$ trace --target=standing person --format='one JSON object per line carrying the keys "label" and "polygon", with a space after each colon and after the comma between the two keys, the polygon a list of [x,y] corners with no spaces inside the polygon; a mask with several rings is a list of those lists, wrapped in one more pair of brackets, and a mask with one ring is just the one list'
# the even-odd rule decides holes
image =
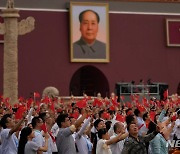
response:
{"label": "standing person", "polygon": [[143,116],[144,112],[140,112],[140,110],[139,109],[135,109],[134,114],[136,115],[137,119],[137,124],[139,132],[138,130],[138,132],[140,136],[143,136],[147,134],[148,129],[146,128],[146,124],[144,120],[143,121]]}
{"label": "standing person", "polygon": [[81,126],[78,128],[76,129],[79,130],[75,135],[75,142],[77,146],[78,152],[76,153],[81,154],[89,154],[92,150],[92,143],[88,141],[85,135],[85,131],[91,119],[90,116],[84,123],[82,126],[81,128]]}
{"label": "standing person", "polygon": [[[122,150],[124,146],[125,139],[122,140],[118,142],[114,142],[116,143],[111,144],[110,149],[111,147],[112,154],[121,154]],[[125,133],[125,129],[123,124],[120,122],[116,122],[114,125],[114,132],[113,136],[110,137],[110,139],[112,139],[120,134],[124,134]],[[128,135],[128,133],[126,133],[124,137],[126,138]]]}
{"label": "standing person", "polygon": [[93,133],[91,130],[91,141],[93,144],[93,149],[92,153],[95,154],[96,154],[96,148],[98,140],[99,140],[98,135],[98,131],[103,128],[106,128],[106,126],[103,120],[102,119],[98,119],[94,122],[94,126]]}
{"label": "standing person", "polygon": [[45,145],[44,147],[40,147],[36,144],[37,143],[32,141],[32,140],[35,136],[34,133],[30,127],[26,127],[22,129],[19,142],[18,150],[18,154],[37,154],[37,151],[47,151],[48,147],[48,139],[49,137],[46,133],[45,138]]}
{"label": "standing person", "polygon": [[1,146],[1,154],[13,154],[17,153],[18,143],[18,139],[15,134],[16,130],[17,132],[19,128],[24,121],[24,120],[26,116],[26,114],[24,114],[22,119],[15,125],[14,119],[12,119],[11,114],[6,114],[2,117],[1,121],[1,125],[3,128],[2,132],[1,133],[1,143],[2,141]]}
{"label": "standing person", "polygon": [[106,44],[96,39],[98,31],[98,26],[100,21],[100,17],[99,16],[95,11],[91,10],[86,10],[82,12],[81,12],[79,16],[80,26],[81,38],[73,44],[73,49],[74,53],[73,54],[74,58],[88,58],[101,59],[105,59],[106,57]]}
{"label": "standing person", "polygon": [[[32,120],[32,126],[34,130],[34,132],[35,138],[34,136],[33,140],[38,146],[39,147],[43,147],[44,145],[44,139],[42,134],[41,133],[41,129],[43,124],[43,120],[42,119],[38,117],[34,117]],[[44,152],[38,150],[39,151],[36,153],[41,154]]]}
{"label": "standing person", "polygon": [[126,136],[127,135],[122,134],[118,134],[117,136],[112,138],[111,140],[110,137],[106,128],[102,128],[104,129],[100,129],[98,132],[98,136],[100,140],[98,141],[96,150],[96,154],[112,154],[112,152],[109,145],[113,144],[114,143],[119,142],[119,141],[124,139]]}
{"label": "standing person", "polygon": [[144,136],[138,136],[138,128],[137,124],[133,123],[132,123],[128,125],[127,124],[127,129],[129,133],[129,136],[127,140],[125,141],[123,151],[122,149],[122,154],[147,154],[146,144],[144,143],[146,143],[153,139],[159,132],[159,128],[157,126],[156,131],[155,131],[150,134],[143,137]]}
{"label": "standing person", "polygon": [[56,139],[56,143],[58,151],[58,154],[76,154],[75,142],[72,135],[81,124],[83,122],[87,115],[87,111],[85,112],[84,112],[82,116],[76,121],[74,125],[70,125],[70,121],[68,115],[66,114],[60,114],[57,119],[57,123],[59,127],[59,131]]}

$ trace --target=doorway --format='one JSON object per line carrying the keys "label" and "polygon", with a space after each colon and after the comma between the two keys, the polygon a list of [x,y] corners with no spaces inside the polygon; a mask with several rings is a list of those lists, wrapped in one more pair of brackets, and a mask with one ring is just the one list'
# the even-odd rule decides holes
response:
{"label": "doorway", "polygon": [[71,79],[70,86],[70,95],[73,94],[71,95],[78,96],[82,96],[84,92],[85,93],[89,96],[97,96],[97,92],[98,94],[100,92],[102,97],[109,97],[109,86],[108,81],[106,77],[100,70],[93,66],[91,66],[87,65],[89,66],[84,66],[77,70],[74,74]]}

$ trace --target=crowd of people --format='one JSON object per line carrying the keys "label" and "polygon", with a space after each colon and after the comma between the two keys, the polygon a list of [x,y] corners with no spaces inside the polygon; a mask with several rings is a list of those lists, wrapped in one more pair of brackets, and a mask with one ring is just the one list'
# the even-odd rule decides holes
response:
{"label": "crowd of people", "polygon": [[33,98],[25,99],[21,97],[18,103],[11,106],[9,99],[1,97],[0,112],[0,154],[82,154],[165,154],[178,152],[178,145],[173,141],[178,141],[180,138],[180,100],[177,94],[173,95],[170,99],[168,97],[164,100],[158,100],[152,97],[149,101],[146,97],[141,98],[137,95],[132,95],[131,100],[127,102],[123,96],[121,96],[121,102],[117,102],[117,97],[113,92],[110,98],[102,98],[100,94],[94,98],[85,95],[82,99],[78,100],[73,96],[67,102],[57,98],[51,98],[47,96],[41,99],[40,96],[35,93]]}

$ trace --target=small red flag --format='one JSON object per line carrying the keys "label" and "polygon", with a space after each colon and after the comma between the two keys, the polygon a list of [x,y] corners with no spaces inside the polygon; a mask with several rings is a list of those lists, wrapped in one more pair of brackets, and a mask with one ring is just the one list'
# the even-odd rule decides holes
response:
{"label": "small red flag", "polygon": [[35,98],[39,98],[40,96],[41,95],[37,92],[34,92],[34,96]]}
{"label": "small red flag", "polygon": [[41,127],[41,131],[42,130],[45,132],[43,133],[47,133],[47,130],[46,123],[43,123]]}
{"label": "small red flag", "polygon": [[86,107],[87,101],[86,99],[81,99],[83,100],[78,101],[76,104],[77,107],[82,108]]}
{"label": "small red flag", "polygon": [[99,107],[103,105],[103,104],[102,100],[98,99],[95,99],[93,103],[93,106],[99,106]]}
{"label": "small red flag", "polygon": [[27,105],[28,110],[30,108],[32,103],[33,103],[33,99],[31,98],[27,99],[27,103],[26,101]]}
{"label": "small red flag", "polygon": [[165,90],[163,94],[163,95],[165,101],[168,97],[168,90],[169,89]]}
{"label": "small red flag", "polygon": [[176,121],[177,118],[176,115],[173,115],[171,119],[172,121]]}
{"label": "small red flag", "polygon": [[125,117],[122,115],[117,113],[116,117],[116,121],[117,120],[123,123],[125,122]]}
{"label": "small red flag", "polygon": [[20,106],[19,107],[16,113],[15,114],[15,119],[22,119],[23,113],[26,112],[26,107],[22,105]]}
{"label": "small red flag", "polygon": [[144,107],[140,105],[140,106],[137,107],[140,112],[144,112],[145,110],[145,108]]}
{"label": "small red flag", "polygon": [[151,121],[154,121],[154,118],[156,114],[154,111],[150,111],[150,116],[149,114]]}
{"label": "small red flag", "polygon": [[24,98],[23,97],[19,97],[19,102],[23,102],[24,100]]}
{"label": "small red flag", "polygon": [[110,119],[110,114],[106,112],[103,113],[103,118],[107,120]]}
{"label": "small red flag", "polygon": [[114,108],[116,107],[112,106],[111,105],[110,110],[114,111],[116,109]]}
{"label": "small red flag", "polygon": [[71,116],[75,118],[76,120],[79,116],[79,112],[76,111],[72,113]]}
{"label": "small red flag", "polygon": [[55,112],[55,108],[53,100],[50,105],[50,109],[54,112]]}

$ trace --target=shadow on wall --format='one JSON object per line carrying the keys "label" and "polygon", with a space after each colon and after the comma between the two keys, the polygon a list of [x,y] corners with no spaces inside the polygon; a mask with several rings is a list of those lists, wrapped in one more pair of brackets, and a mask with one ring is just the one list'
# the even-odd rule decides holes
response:
{"label": "shadow on wall", "polygon": [[85,93],[89,96],[97,96],[97,93],[101,92],[102,97],[106,97],[107,95],[109,98],[109,86],[108,81],[106,77],[100,70],[93,66],[91,66],[87,65],[89,66],[84,66],[77,70],[74,74],[71,79],[70,86],[69,91],[70,89],[70,95],[73,94],[71,95],[78,96],[82,96],[84,92]]}

